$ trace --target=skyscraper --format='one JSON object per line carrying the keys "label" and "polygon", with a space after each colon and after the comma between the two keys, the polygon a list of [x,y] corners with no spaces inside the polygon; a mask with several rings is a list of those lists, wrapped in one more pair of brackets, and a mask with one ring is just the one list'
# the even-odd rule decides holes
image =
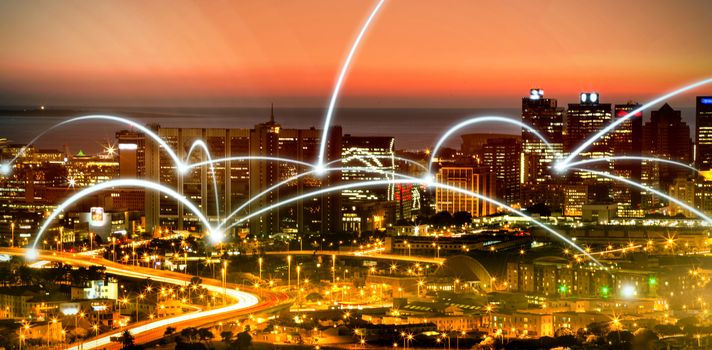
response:
{"label": "skyscraper", "polygon": [[712,170],[712,96],[698,96],[696,99],[696,113],[695,144],[696,148],[695,157],[695,163],[697,168],[702,171]]}
{"label": "skyscraper", "polygon": [[496,198],[510,205],[520,202],[520,169],[521,145],[516,139],[508,138],[496,138],[488,139],[483,147],[482,160],[482,164],[490,169],[496,178]]}
{"label": "skyscraper", "polygon": [[[640,156],[642,151],[642,136],[643,112],[638,112],[617,127],[612,132],[612,145],[614,156]],[[619,216],[624,217],[633,214],[630,210],[639,208],[641,200],[640,191],[639,189],[628,186],[617,184],[613,191],[614,200],[619,204]],[[640,161],[624,160],[614,161],[613,167],[615,174],[622,177],[629,178],[635,181],[640,181],[641,177],[642,166]],[[614,120],[625,116],[632,111],[640,107],[639,103],[631,102],[624,104],[616,104],[614,107]]]}
{"label": "skyscraper", "polygon": [[[675,110],[667,102],[659,110],[651,112],[651,120],[643,126],[643,153],[648,156],[673,160],[689,164],[692,159],[692,145],[689,126],[681,118],[681,111]],[[643,168],[643,178],[647,185],[664,190],[669,189],[676,177],[690,177],[690,171],[679,167],[651,162]],[[653,206],[655,201],[655,196],[647,196],[646,205]]]}
{"label": "skyscraper", "polygon": [[563,152],[563,136],[564,114],[563,108],[557,107],[557,99],[544,98],[544,93],[542,89],[535,88],[530,90],[530,96],[522,98],[522,121],[531,126],[547,139],[551,146],[550,148],[528,129],[522,128],[522,163],[521,170],[523,183],[530,185],[546,182],[551,179],[550,167],[557,156]]}
{"label": "skyscraper", "polygon": [[[611,104],[607,103],[600,103],[600,97],[598,93],[594,92],[585,92],[580,94],[580,103],[568,105],[566,124],[565,149],[567,153],[571,152],[575,149],[584,141],[609,124],[612,120]],[[612,156],[613,152],[612,143],[612,135],[608,133],[597,139],[588,147],[579,154],[579,157],[583,159],[594,158],[603,158]],[[598,178],[582,171],[579,175],[583,178],[598,179]],[[610,164],[602,164],[596,167],[599,169],[610,170]]]}

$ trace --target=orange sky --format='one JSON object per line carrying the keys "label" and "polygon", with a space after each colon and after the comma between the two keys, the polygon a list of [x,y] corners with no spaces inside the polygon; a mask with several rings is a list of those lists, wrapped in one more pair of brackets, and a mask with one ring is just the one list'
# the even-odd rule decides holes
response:
{"label": "orange sky", "polygon": [[[0,3],[0,105],[150,105],[263,106],[273,101],[282,106],[325,106],[342,60],[374,1],[327,0],[186,1],[6,1]],[[548,95],[570,103],[581,90],[598,90],[605,101],[644,100],[692,81],[712,77],[712,1],[546,1],[388,0],[363,42],[346,81],[340,106],[448,106],[485,107],[516,106],[530,87],[543,87]],[[712,93],[708,87],[693,94]],[[690,94],[681,103],[692,104]]]}

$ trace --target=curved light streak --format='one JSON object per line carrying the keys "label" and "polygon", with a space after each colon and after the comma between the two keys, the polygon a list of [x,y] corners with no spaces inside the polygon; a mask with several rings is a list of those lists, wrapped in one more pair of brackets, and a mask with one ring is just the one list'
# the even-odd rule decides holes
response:
{"label": "curved light streak", "polygon": [[323,170],[325,158],[326,147],[329,133],[329,129],[336,104],[342,85],[349,68],[354,55],[357,50],[362,39],[371,23],[386,0],[379,0],[362,26],[350,49],[346,58],[342,66],[332,93],[325,117],[320,144],[318,159],[316,165],[316,169],[320,172]]}
{"label": "curved light streak", "polygon": [[[211,239],[215,241],[221,239],[221,235],[217,232],[213,232],[210,222],[196,206],[182,195],[171,189],[160,184],[144,180],[132,179],[123,179],[104,182],[84,189],[71,196],[62,202],[43,223],[37,233],[31,249],[34,252],[42,235],[58,215],[75,202],[81,200],[86,196],[96,192],[115,187],[140,187],[155,190],[165,194],[180,202],[196,215],[200,221],[204,224],[210,233]],[[30,258],[37,253],[30,253]]]}
{"label": "curved light streak", "polygon": [[277,161],[295,164],[311,168],[315,165],[306,162],[285,158],[265,156],[233,156],[235,157],[230,157],[214,159],[208,161],[204,161],[188,164],[186,165],[186,169],[190,169],[194,167],[230,161],[255,160]]}
{"label": "curved light streak", "polygon": [[204,141],[200,140],[195,140],[191,146],[185,158],[184,163],[188,163],[194,149],[199,147],[203,149],[210,164],[211,175],[214,189],[215,197],[216,212],[215,213],[217,222],[220,220],[220,211],[219,198],[220,198],[218,190],[217,183],[216,175],[214,165],[211,154],[207,146]]}
{"label": "curved light streak", "polygon": [[712,77],[704,80],[688,85],[650,101],[643,105],[633,110],[624,116],[619,118],[604,128],[599,131],[590,138],[585,141],[577,148],[562,160],[558,162],[553,166],[556,171],[562,171],[571,166],[570,163],[574,158],[598,139],[618,126],[623,123],[634,115],[657,104],[677,95],[688,91],[707,84],[712,83]]}
{"label": "curved light streak", "polygon": [[636,182],[629,179],[610,174],[606,172],[602,172],[584,168],[572,168],[576,170],[588,172],[604,177],[614,180],[622,182],[627,184],[655,194],[659,196],[667,199],[688,210],[701,218],[711,224],[712,224],[712,219],[703,213],[691,206],[665,193],[660,191]]}
{"label": "curved light streak", "polygon": [[183,164],[179,157],[177,155],[163,139],[148,128],[131,120],[121,117],[109,115],[88,115],[72,118],[58,123],[43,131],[32,139],[11,161],[10,163],[15,162],[19,156],[20,156],[24,153],[26,148],[33,144],[40,138],[50,131],[57,128],[74,122],[90,120],[109,120],[129,125],[139,130],[155,141],[161,146],[162,146],[175,163],[180,168]]}
{"label": "curved light streak", "polygon": [[591,163],[612,161],[621,160],[632,160],[649,161],[669,164],[689,169],[696,172],[700,171],[696,168],[687,164],[667,159],[651,157],[635,156],[615,156],[613,157],[607,157],[587,159],[569,163],[567,167],[574,167]]}
{"label": "curved light streak", "polygon": [[429,175],[432,169],[432,165],[437,154],[443,143],[455,132],[465,127],[475,124],[485,122],[498,122],[512,124],[519,126],[533,133],[538,138],[544,142],[550,150],[551,146],[547,139],[535,129],[529,125],[521,121],[500,116],[480,116],[482,117],[477,117],[466,120],[455,125],[449,129],[443,134],[434,147],[431,153],[431,157],[428,164],[427,170]]}
{"label": "curved light streak", "polygon": [[[226,230],[244,221],[261,214],[302,199],[308,198],[331,192],[340,191],[353,188],[378,186],[394,184],[401,184],[416,183],[427,184],[424,180],[400,174],[394,174],[405,179],[368,181],[352,183],[336,186],[329,187],[286,199],[280,202],[258,210],[241,218],[226,228]],[[480,199],[502,207],[515,214],[525,218],[533,222],[538,226],[544,229],[585,255],[600,266],[604,266],[582,248],[565,236],[546,225],[523,213],[503,203],[477,193],[441,183],[433,182],[435,183],[428,183],[428,185],[453,191]]]}
{"label": "curved light streak", "polygon": [[[227,216],[216,228],[217,231],[223,227],[231,218],[256,200],[262,197],[268,193],[276,189],[300,178],[306,176],[320,172],[314,168],[313,170],[301,173],[286,179],[268,188],[252,197],[242,204]],[[370,172],[386,174],[387,172],[382,170],[365,167],[345,167],[331,168],[327,167],[320,171],[326,172],[350,170]],[[226,228],[225,230],[235,227],[232,225]]]}

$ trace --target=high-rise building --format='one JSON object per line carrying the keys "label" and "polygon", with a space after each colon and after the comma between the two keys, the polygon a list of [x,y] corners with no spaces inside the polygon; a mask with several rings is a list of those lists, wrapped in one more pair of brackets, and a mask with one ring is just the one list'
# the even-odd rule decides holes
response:
{"label": "high-rise building", "polygon": [[[495,179],[493,174],[487,168],[479,168],[471,166],[449,166],[440,168],[436,176],[436,182],[468,191],[477,193],[483,196],[493,198],[495,190]],[[446,211],[452,214],[462,211],[468,212],[474,217],[484,216],[492,214],[496,212],[496,206],[491,203],[464,193],[444,188],[438,187],[435,189],[436,195],[436,212]]]}
{"label": "high-rise building", "polygon": [[[395,165],[394,156],[394,137],[371,137],[353,136],[347,134],[342,137],[341,164],[342,169],[341,176],[341,182],[353,182],[383,180],[390,180],[394,178]],[[380,187],[351,189],[342,191],[343,204],[347,205],[364,200],[373,201],[385,201],[393,199],[393,185]]]}
{"label": "high-rise building", "polygon": [[143,178],[145,174],[145,136],[143,133],[129,130],[122,130],[116,133],[116,138],[118,142],[119,170],[119,177],[123,179],[138,178]]}
{"label": "high-rise building", "polygon": [[[692,145],[689,126],[681,119],[681,111],[675,110],[667,102],[659,110],[651,112],[651,120],[643,126],[643,153],[648,156],[667,159],[689,164],[692,159]],[[642,177],[646,185],[665,190],[671,186],[675,178],[690,176],[690,171],[680,167],[654,162],[650,162],[644,166]],[[647,206],[654,206],[656,199],[650,194],[643,194]]]}
{"label": "high-rise building", "polygon": [[[611,104],[605,103],[600,103],[600,97],[598,93],[594,92],[580,94],[580,103],[568,105],[566,124],[565,149],[568,154],[576,149],[579,145],[606,126],[611,123],[612,119]],[[581,159],[610,157],[613,153],[612,144],[612,135],[608,133],[597,139],[588,147],[579,154]]]}
{"label": "high-rise building", "polygon": [[[249,156],[284,158],[304,162],[314,162],[317,156],[321,131],[316,129],[284,129],[275,122],[273,113],[270,121],[256,125],[254,129],[221,129],[153,128],[176,153],[180,159],[185,159],[195,140],[204,140],[210,152],[210,159],[224,159],[211,165],[205,164],[209,157],[207,153],[199,147],[192,150],[188,163],[204,163],[184,173],[176,172],[176,166],[163,149],[150,142],[146,143],[146,177],[173,188],[200,207],[211,220],[224,217],[239,208],[240,212],[232,218],[228,224],[246,215],[275,205],[281,201],[327,186],[340,180],[340,172],[335,171],[320,175],[304,176],[293,181],[285,181],[309,170],[305,166],[285,161],[243,158]],[[240,231],[249,227],[250,232],[260,236],[283,232],[340,232],[340,193],[328,193],[311,199],[297,200],[288,205],[264,212],[237,226]],[[146,215],[147,229],[151,230],[157,226],[167,226],[179,229],[197,229],[199,225],[197,218],[174,200],[153,192],[146,192]],[[339,159],[341,152],[341,127],[333,127],[327,149],[326,160]],[[217,184],[217,205],[215,189],[212,184],[213,179]],[[248,199],[253,200],[246,206]]]}
{"label": "high-rise building", "polygon": [[695,140],[695,145],[696,149],[695,154],[695,163],[697,168],[702,171],[712,170],[712,96],[698,96],[696,99],[696,117]]}
{"label": "high-rise building", "polygon": [[[613,154],[616,156],[640,156],[642,151],[642,138],[643,112],[638,112],[616,127],[612,132],[612,142]],[[613,191],[613,199],[619,206],[619,211],[618,215],[622,217],[628,216],[640,207],[641,199],[640,190],[632,187],[620,184],[615,184]],[[621,160],[619,161],[614,161],[613,168],[616,175],[640,182],[642,168],[641,161],[633,160]],[[624,104],[616,104],[614,107],[614,120],[623,117],[641,106],[637,103],[631,102]]]}
{"label": "high-rise building", "polygon": [[510,138],[496,138],[492,139],[488,139],[482,150],[482,164],[490,169],[496,178],[496,198],[510,205],[519,203],[520,199],[521,161],[521,145],[516,139]]}
{"label": "high-rise building", "polygon": [[[692,207],[695,207],[695,183],[686,178],[675,178],[672,183],[669,189],[669,195]],[[694,218],[696,215],[689,210],[674,202],[669,202],[669,215],[672,216],[682,215],[687,218]]]}
{"label": "high-rise building", "polygon": [[523,128],[521,140],[522,144],[522,182],[528,185],[546,182],[551,179],[550,168],[555,159],[563,153],[563,143],[564,109],[557,106],[557,99],[544,98],[544,90],[535,88],[530,90],[530,96],[522,98],[522,121],[535,129],[550,143],[550,148],[530,130]]}

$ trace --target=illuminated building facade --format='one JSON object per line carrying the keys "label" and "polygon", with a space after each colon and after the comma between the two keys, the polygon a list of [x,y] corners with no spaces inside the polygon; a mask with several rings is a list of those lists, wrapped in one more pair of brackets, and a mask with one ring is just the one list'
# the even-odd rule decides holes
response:
{"label": "illuminated building facade", "polygon": [[[565,149],[568,154],[579,146],[581,142],[589,138],[594,134],[612,122],[612,113],[611,104],[605,103],[600,103],[600,97],[598,93],[594,92],[585,92],[580,94],[580,102],[575,104],[569,104],[567,111],[565,145]],[[580,158],[584,159],[609,157],[613,155],[613,138],[611,134],[607,133],[595,141],[588,147],[580,153]],[[580,172],[579,176],[586,179],[598,179],[585,172]],[[597,166],[598,169],[611,170],[611,164],[603,164]],[[599,177],[599,181],[608,181]]]}
{"label": "illuminated building facade", "polygon": [[698,169],[702,171],[712,170],[712,96],[698,96],[696,99],[696,113],[695,144],[696,148],[695,155],[695,164]]}
{"label": "illuminated building facade", "polygon": [[567,185],[562,188],[564,193],[563,212],[564,216],[581,216],[582,212],[583,206],[588,203],[588,199],[589,193],[587,185],[575,185]]}
{"label": "illuminated building facade", "polygon": [[[477,193],[490,198],[494,197],[495,188],[495,177],[489,170],[470,166],[455,166],[451,167],[441,167],[436,176],[436,182],[469,191]],[[468,212],[474,217],[484,216],[492,214],[496,212],[496,206],[490,203],[463,193],[439,187],[435,189],[436,197],[436,212],[446,211],[452,214],[462,211]]]}
{"label": "illuminated building facade", "polygon": [[[634,115],[618,126],[612,132],[612,142],[613,152],[615,156],[640,156],[642,151],[642,137],[643,113],[639,112]],[[613,200],[618,204],[618,215],[622,217],[636,216],[640,216],[641,193],[639,189],[620,184],[614,184],[612,191]],[[642,165],[640,161],[627,160],[613,161],[614,174],[640,182],[642,173]],[[637,103],[633,102],[629,102],[625,104],[618,104],[614,105],[614,119],[620,118],[641,106]]]}
{"label": "illuminated building facade", "polygon": [[482,164],[490,169],[496,178],[496,198],[510,205],[516,204],[520,202],[520,172],[521,145],[516,139],[508,138],[496,138],[488,139],[483,147],[482,160]]}
{"label": "illuminated building facade", "polygon": [[550,167],[557,155],[563,153],[563,145],[564,109],[557,106],[557,99],[545,98],[543,89],[530,89],[530,96],[522,98],[522,121],[537,130],[550,144],[550,148],[532,132],[523,128],[521,137],[522,147],[522,163],[521,167],[522,175],[521,182],[529,186],[545,182],[551,179]]}
{"label": "illuminated building facade", "polygon": [[[158,135],[174,150],[180,159],[186,159],[191,146],[197,140],[204,140],[210,152],[210,158],[229,160],[193,167],[184,174],[176,173],[176,166],[166,152],[151,142],[145,144],[146,176],[178,191],[205,211],[206,215],[212,220],[223,217],[238,208],[250,198],[256,198],[234,218],[239,218],[288,198],[308,192],[339,181],[341,175],[337,172],[331,172],[324,175],[303,177],[258,197],[261,192],[295,175],[309,170],[303,166],[274,160],[253,160],[234,158],[247,156],[278,157],[313,163],[318,151],[321,131],[317,129],[285,129],[275,122],[273,114],[269,122],[256,125],[254,129],[231,129],[163,128],[153,126]],[[249,229],[252,234],[267,235],[284,231],[305,232],[321,230],[325,232],[336,232],[340,230],[340,194],[328,194],[309,200],[301,200],[276,210],[267,211],[238,226],[238,230]],[[146,192],[146,221],[147,231],[159,226],[166,226],[182,230],[196,230],[200,227],[197,217],[173,200],[154,192]],[[328,151],[328,159],[337,159],[341,153],[341,132],[339,127],[332,127]],[[189,154],[188,163],[208,162],[208,154],[198,147]],[[212,184],[214,178],[217,184],[219,212],[215,202],[215,190]]]}

